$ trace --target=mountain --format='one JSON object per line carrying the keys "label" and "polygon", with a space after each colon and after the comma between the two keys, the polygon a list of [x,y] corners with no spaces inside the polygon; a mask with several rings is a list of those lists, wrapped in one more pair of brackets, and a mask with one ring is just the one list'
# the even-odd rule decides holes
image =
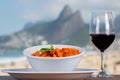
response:
{"label": "mountain", "polygon": [[73,13],[71,8],[70,8],[67,4],[63,9],[59,16],[59,20],[63,20],[67,17],[71,16],[72,14]]}
{"label": "mountain", "polygon": [[32,23],[30,22],[25,25],[24,29],[20,31],[10,35],[6,36],[1,36],[0,39],[0,47],[3,48],[22,48],[31,46],[35,45],[39,45],[41,42],[42,41],[48,41],[49,44],[54,44],[52,43],[61,44],[70,44],[75,45],[84,46],[88,43],[89,39],[88,30],[88,25],[84,23],[84,22],[81,15],[80,11],[73,12],[71,8],[67,5],[63,8],[63,9],[59,15],[60,16],[56,19],[52,21],[46,22],[39,22],[39,21],[35,23]]}
{"label": "mountain", "polygon": [[32,33],[45,36],[45,39],[49,41],[49,43],[57,43],[61,41],[62,40],[66,39],[73,33],[77,31],[81,31],[79,30],[85,26],[85,24],[83,20],[79,11],[77,11],[73,13],[70,7],[69,6],[65,6],[63,10],[61,12],[59,16],[56,20],[50,22],[40,23],[40,24],[38,23],[34,25],[34,26],[30,28],[25,30],[26,32],[31,33]]}
{"label": "mountain", "polygon": [[118,15],[115,17],[115,21],[114,21],[117,33],[118,32],[120,32],[120,15]]}

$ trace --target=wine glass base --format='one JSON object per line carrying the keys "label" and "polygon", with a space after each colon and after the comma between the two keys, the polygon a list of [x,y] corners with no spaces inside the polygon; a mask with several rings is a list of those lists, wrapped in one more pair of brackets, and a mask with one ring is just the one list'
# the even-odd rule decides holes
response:
{"label": "wine glass base", "polygon": [[105,71],[100,71],[96,73],[94,73],[93,72],[92,77],[103,78],[109,78],[114,77],[112,75],[108,75]]}

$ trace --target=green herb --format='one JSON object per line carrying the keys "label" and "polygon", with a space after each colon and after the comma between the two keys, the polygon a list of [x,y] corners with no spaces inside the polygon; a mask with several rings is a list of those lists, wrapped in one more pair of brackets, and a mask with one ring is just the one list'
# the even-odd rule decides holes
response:
{"label": "green herb", "polygon": [[50,50],[54,50],[54,48],[52,44],[50,47]]}
{"label": "green herb", "polygon": [[53,44],[52,46],[51,44],[50,48],[42,48],[38,51],[43,52],[47,52],[53,50],[54,50]]}

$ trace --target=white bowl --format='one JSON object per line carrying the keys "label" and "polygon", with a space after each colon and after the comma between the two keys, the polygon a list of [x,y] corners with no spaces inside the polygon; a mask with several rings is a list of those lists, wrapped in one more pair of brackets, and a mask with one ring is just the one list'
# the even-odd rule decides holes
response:
{"label": "white bowl", "polygon": [[31,54],[37,50],[39,50],[41,48],[48,48],[51,46],[49,45],[43,45],[35,46],[28,48],[23,51],[24,55],[27,57],[28,61],[33,69],[37,71],[70,71],[76,68],[76,67],[80,61],[80,60],[84,54],[85,52],[86,51],[82,48],[76,46],[68,45],[59,45],[53,44],[54,48],[63,48],[67,47],[68,48],[75,48],[79,49],[81,53],[77,55],[66,57],[59,57],[53,58],[45,57],[41,57],[31,56]]}

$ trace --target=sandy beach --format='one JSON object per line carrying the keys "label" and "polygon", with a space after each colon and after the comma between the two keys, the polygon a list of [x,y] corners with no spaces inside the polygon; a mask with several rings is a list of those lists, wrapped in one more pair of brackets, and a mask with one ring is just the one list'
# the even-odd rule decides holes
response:
{"label": "sandy beach", "polygon": [[[120,74],[120,52],[119,54],[120,51],[110,51],[106,53],[105,52],[104,61],[105,65],[105,69],[108,73],[113,74]],[[93,68],[100,69],[101,65],[100,66],[101,60],[100,62],[101,57],[100,59],[100,54],[92,54],[85,56],[81,61],[78,66],[80,68]]]}
{"label": "sandy beach", "polygon": [[[108,73],[113,74],[120,74],[120,55],[119,51],[110,51],[109,53],[108,51],[105,55],[105,59],[104,64],[105,62],[105,68]],[[100,67],[100,55],[96,54],[89,54],[85,56],[84,55],[84,59],[83,57],[78,65],[78,68],[92,68],[99,69]],[[14,63],[6,64],[3,65],[2,63],[0,66],[0,70],[4,69],[8,69],[21,68],[30,68],[30,66],[27,60],[28,59],[25,60],[20,62],[20,61],[16,63],[12,62]],[[0,75],[9,75],[6,73],[0,72]]]}
{"label": "sandy beach", "polygon": [[[22,68],[30,68],[30,66],[27,60],[23,61],[20,61],[22,62],[8,64],[0,65],[0,70],[5,69],[9,69]],[[6,73],[4,73],[0,71],[0,75],[9,75]]]}

